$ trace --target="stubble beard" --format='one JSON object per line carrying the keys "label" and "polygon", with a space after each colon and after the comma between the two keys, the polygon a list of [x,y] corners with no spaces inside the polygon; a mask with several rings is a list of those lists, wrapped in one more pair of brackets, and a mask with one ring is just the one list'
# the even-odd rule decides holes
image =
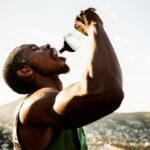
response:
{"label": "stubble beard", "polygon": [[53,71],[50,71],[44,72],[38,68],[37,67],[33,67],[32,65],[32,67],[37,73],[43,76],[47,76],[56,75],[65,74],[69,72],[70,70],[69,66],[66,64],[65,64],[57,70]]}
{"label": "stubble beard", "polygon": [[66,64],[64,64],[64,66],[60,68],[60,70],[52,72],[51,73],[59,75],[60,74],[65,74],[69,72],[70,70],[69,66]]}

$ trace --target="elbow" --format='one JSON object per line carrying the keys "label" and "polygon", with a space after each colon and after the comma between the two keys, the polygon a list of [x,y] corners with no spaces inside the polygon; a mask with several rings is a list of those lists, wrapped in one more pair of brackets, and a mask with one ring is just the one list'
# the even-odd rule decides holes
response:
{"label": "elbow", "polygon": [[113,91],[113,97],[111,102],[113,107],[113,111],[117,110],[120,106],[124,98],[124,93],[122,89],[123,88],[118,88],[120,89],[116,89],[114,93]]}

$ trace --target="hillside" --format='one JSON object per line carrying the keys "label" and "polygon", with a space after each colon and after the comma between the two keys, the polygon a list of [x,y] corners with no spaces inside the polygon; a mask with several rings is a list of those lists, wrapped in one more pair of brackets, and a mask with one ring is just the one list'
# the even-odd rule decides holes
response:
{"label": "hillside", "polygon": [[140,150],[146,149],[150,149],[150,112],[141,112],[137,113],[114,113],[89,125],[85,127],[85,129],[89,144],[91,146],[91,150],[94,146],[97,147],[103,145],[103,143],[109,143],[109,144],[118,146],[126,149],[130,149],[132,147],[133,150],[136,149],[134,150],[142,149]]}
{"label": "hillside", "polygon": [[14,111],[16,107],[21,101],[20,99],[13,101],[7,104],[1,105],[0,108],[0,115],[1,113],[0,118],[0,125],[3,126],[12,126],[13,122],[13,119]]}
{"label": "hillside", "polygon": [[[119,147],[124,149],[125,150],[149,150],[150,148],[150,112],[139,112],[137,113],[114,113],[107,116],[99,120],[84,127],[86,134],[88,142],[89,148],[89,150],[117,150],[116,148],[111,146],[111,145]],[[0,149],[3,150],[11,150],[12,148],[11,138],[12,134],[12,130],[13,118],[14,110],[16,106],[19,102],[19,100],[0,106],[0,115],[1,113],[0,120]]]}

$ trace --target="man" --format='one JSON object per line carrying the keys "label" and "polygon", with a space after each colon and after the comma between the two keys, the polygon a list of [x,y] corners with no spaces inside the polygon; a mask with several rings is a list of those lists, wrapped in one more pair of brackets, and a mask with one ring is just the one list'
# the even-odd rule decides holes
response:
{"label": "man", "polygon": [[63,57],[58,56],[57,51],[48,44],[40,47],[33,44],[28,44],[18,47],[12,51],[8,57],[3,70],[4,78],[6,82],[16,93],[27,94],[23,103],[19,108],[16,115],[16,122],[13,134],[14,150],[21,150],[87,150],[87,147],[84,133],[82,127],[83,126],[111,113],[119,107],[123,99],[122,82],[121,70],[116,56],[112,46],[103,28],[103,23],[92,7],[84,11],[81,11],[80,15],[76,17],[75,24],[75,28],[84,34],[89,36],[91,44],[91,49],[87,63],[87,65],[79,82],[73,84],[62,90],[62,84],[58,76],[69,71],[69,66],[65,63],[66,59]]}

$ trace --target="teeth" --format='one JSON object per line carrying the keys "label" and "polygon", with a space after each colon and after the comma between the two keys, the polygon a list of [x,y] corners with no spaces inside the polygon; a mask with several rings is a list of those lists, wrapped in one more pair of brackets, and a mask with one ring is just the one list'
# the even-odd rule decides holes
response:
{"label": "teeth", "polygon": [[55,50],[53,50],[53,53],[56,58],[58,55],[57,51]]}

